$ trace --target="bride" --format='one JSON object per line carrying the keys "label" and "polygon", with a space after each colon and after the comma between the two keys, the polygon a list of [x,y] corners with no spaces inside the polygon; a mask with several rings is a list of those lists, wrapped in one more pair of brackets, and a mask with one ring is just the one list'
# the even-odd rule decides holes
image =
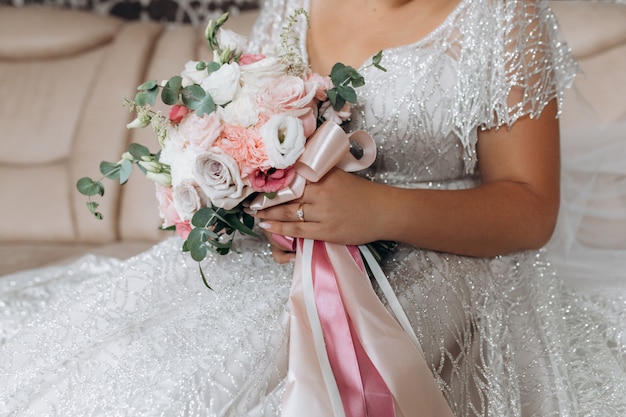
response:
{"label": "bride", "polygon": [[[302,53],[314,71],[326,74],[337,60],[361,69],[368,83],[360,90],[349,128],[366,130],[377,140],[378,158],[372,167],[355,175],[335,169],[319,182],[307,186],[301,199],[253,213],[266,238],[241,237],[230,255],[208,255],[202,266],[214,291],[205,290],[194,261],[180,251],[180,239],[172,238],[125,262],[88,256],[71,264],[20,273],[1,286],[0,416],[280,416],[289,366],[289,297],[295,253],[270,236],[277,234],[354,246],[382,239],[399,243],[381,264],[417,337],[432,378],[454,416],[626,416],[626,346],[622,337],[626,324],[605,319],[604,314],[624,314],[599,308],[564,288],[550,265],[544,248],[555,226],[559,203],[559,113],[564,92],[578,70],[565,45],[557,40],[557,24],[545,1],[423,0],[267,0],[250,38],[257,51],[280,41],[281,28],[297,9],[306,8],[311,23],[298,25]],[[377,50],[383,50],[386,73],[364,65]]]}

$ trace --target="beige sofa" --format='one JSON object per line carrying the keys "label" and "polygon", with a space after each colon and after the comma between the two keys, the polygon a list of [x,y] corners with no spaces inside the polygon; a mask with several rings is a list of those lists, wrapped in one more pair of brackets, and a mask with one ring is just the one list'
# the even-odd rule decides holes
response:
{"label": "beige sofa", "polygon": [[[166,78],[178,72],[183,63],[206,52],[200,30],[189,27],[170,27],[156,23],[128,22],[84,12],[34,7],[13,8],[0,7],[0,223],[0,274],[66,260],[87,252],[122,257],[131,256],[170,234],[160,230],[153,184],[137,174],[122,188],[107,180],[107,195],[98,201],[105,220],[96,221],[85,208],[86,198],[75,191],[75,181],[84,174],[99,179],[98,164],[103,159],[115,161],[131,141],[155,147],[150,130],[128,131],[125,126],[133,116],[122,105],[122,98],[133,96],[135,87],[145,80]],[[567,134],[581,123],[615,123],[626,120],[626,6],[578,1],[553,1],[554,8],[563,25],[564,32],[587,75],[580,79],[563,116],[564,156],[579,151],[578,145],[568,147]],[[256,12],[231,16],[227,26],[241,33],[247,34]],[[604,244],[604,237],[598,236],[597,227],[608,227],[601,220],[589,218],[585,237],[592,244]],[[582,103],[591,103],[602,115],[602,120],[590,120]],[[610,224],[608,228],[621,230],[626,238],[626,225]],[[611,245],[626,245],[617,238]],[[626,128],[622,139],[626,144]]]}

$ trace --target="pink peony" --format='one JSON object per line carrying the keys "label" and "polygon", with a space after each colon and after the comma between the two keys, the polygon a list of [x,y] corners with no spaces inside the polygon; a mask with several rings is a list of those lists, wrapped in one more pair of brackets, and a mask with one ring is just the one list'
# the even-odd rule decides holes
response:
{"label": "pink peony", "polygon": [[292,167],[285,169],[274,169],[272,168],[266,171],[257,170],[254,174],[249,177],[250,184],[253,189],[258,192],[264,192],[269,193],[278,191],[289,185],[292,181],[295,175],[295,171]]}
{"label": "pink peony", "polygon": [[261,54],[242,54],[238,62],[240,66],[242,66],[252,64],[261,60],[265,58],[265,55]]}
{"label": "pink peony", "polygon": [[170,109],[168,116],[171,122],[175,123],[176,124],[180,123],[184,116],[188,114],[189,113],[189,109],[185,106],[184,105],[174,104]]}
{"label": "pink peony", "polygon": [[259,169],[268,169],[270,166],[264,143],[260,134],[257,130],[246,128],[236,125],[224,125],[220,136],[215,145],[223,150],[235,160],[241,171],[241,177],[246,177]]}

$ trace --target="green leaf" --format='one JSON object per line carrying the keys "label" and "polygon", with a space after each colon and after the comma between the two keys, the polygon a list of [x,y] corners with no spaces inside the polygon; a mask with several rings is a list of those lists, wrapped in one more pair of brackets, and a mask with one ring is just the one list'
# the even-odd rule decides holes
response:
{"label": "green leaf", "polygon": [[94,181],[88,177],[82,177],[77,181],[76,186],[77,190],[82,194],[88,196],[92,196],[96,195],[103,196],[104,194],[104,187],[102,183]]}
{"label": "green leaf", "polygon": [[119,174],[120,184],[125,184],[128,180],[130,176],[132,173],[132,162],[128,160],[125,159],[121,162]]}
{"label": "green leaf", "polygon": [[352,79],[351,83],[354,88],[357,88],[362,86],[365,85],[365,78],[359,75],[358,77]]}
{"label": "green leaf", "polygon": [[256,233],[247,226],[241,221],[237,215],[232,214],[226,216],[227,223],[234,229],[244,234],[255,236],[256,236]]}
{"label": "green leaf", "polygon": [[355,91],[352,87],[346,86],[339,86],[338,88],[338,92],[339,96],[343,98],[344,100],[353,104],[355,104],[357,100],[357,96]]}
{"label": "green leaf", "polygon": [[190,254],[192,258],[193,259],[198,262],[202,261],[206,257],[207,253],[207,247],[205,244],[197,243],[198,244],[194,244],[190,245]]}
{"label": "green leaf", "polygon": [[117,163],[113,163],[105,161],[101,161],[99,168],[100,172],[106,177],[110,179],[115,180],[119,178],[119,175],[120,167]]}
{"label": "green leaf", "polygon": [[212,287],[209,285],[204,273],[201,265],[199,263],[199,269],[202,280],[205,286],[210,290],[212,290]]}
{"label": "green leaf", "polygon": [[335,86],[341,85],[349,78],[346,71],[346,66],[341,63],[337,63],[332,67],[330,76],[331,80]]}
{"label": "green leaf", "polygon": [[353,80],[358,78],[362,78],[358,71],[352,67],[350,66],[345,66],[344,70],[345,70],[346,75],[351,79]]}
{"label": "green leaf", "polygon": [[143,160],[143,157],[148,157],[152,156],[150,150],[146,147],[137,143],[131,143],[128,150],[131,155],[136,159],[139,160]]}
{"label": "green leaf", "polygon": [[218,70],[222,67],[221,66],[218,62],[212,61],[208,63],[207,64],[206,68],[209,74]]}
{"label": "green leaf", "polygon": [[168,81],[163,88],[161,94],[161,98],[164,103],[168,105],[173,105],[178,103],[178,100],[181,93],[182,85],[182,78],[179,76],[172,76]]}
{"label": "green leaf", "polygon": [[137,90],[151,90],[157,88],[158,84],[156,80],[151,80],[147,81],[137,87]]}
{"label": "green leaf", "polygon": [[213,225],[220,217],[214,209],[210,207],[204,207],[199,210],[192,216],[191,223],[193,226],[201,228]]}
{"label": "green leaf", "polygon": [[99,212],[97,212],[97,208],[99,205],[98,203],[90,201],[91,202],[87,202],[86,204],[89,210],[98,220],[102,220],[103,217],[101,213]]}

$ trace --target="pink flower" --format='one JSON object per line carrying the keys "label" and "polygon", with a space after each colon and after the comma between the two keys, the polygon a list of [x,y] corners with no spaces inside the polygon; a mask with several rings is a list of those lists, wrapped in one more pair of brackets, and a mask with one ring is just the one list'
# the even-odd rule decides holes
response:
{"label": "pink flower", "polygon": [[333,87],[331,79],[327,76],[323,76],[314,72],[310,72],[305,81],[305,86],[308,91],[315,90],[315,98],[320,101],[325,101],[327,98],[327,90],[329,90]]}
{"label": "pink flower", "polygon": [[159,214],[163,222],[163,227],[169,227],[174,225],[181,220],[173,204],[172,186],[164,186],[156,183],[156,195],[158,203]]}
{"label": "pink flower", "polygon": [[313,103],[316,92],[315,88],[308,91],[305,87],[304,81],[299,77],[284,75],[265,85],[259,92],[257,96],[258,104],[267,114],[274,115],[284,113],[298,117],[307,112]]}
{"label": "pink flower", "polygon": [[216,111],[208,115],[204,114],[201,118],[194,113],[192,113],[179,124],[178,131],[176,136],[189,143],[196,148],[203,151],[208,149],[212,146],[214,141],[219,137],[222,127],[221,120]]}
{"label": "pink flower", "polygon": [[265,58],[265,55],[261,54],[242,54],[238,62],[240,66],[247,65],[257,62]]}
{"label": "pink flower", "polygon": [[278,191],[291,183],[295,175],[295,171],[292,167],[285,169],[276,169],[272,168],[266,171],[257,170],[254,174],[249,177],[250,184],[253,189],[258,192],[264,192],[269,193]]}
{"label": "pink flower", "polygon": [[174,104],[170,109],[168,116],[171,122],[175,123],[176,124],[180,123],[184,116],[188,114],[189,113],[189,109],[185,106],[184,105]]}
{"label": "pink flower", "polygon": [[236,125],[224,125],[220,137],[214,144],[227,153],[235,160],[241,171],[241,176],[244,178],[259,169],[268,169],[270,166],[264,143],[260,134],[257,130]]}
{"label": "pink flower", "polygon": [[316,113],[313,108],[309,108],[309,111],[301,116],[299,117],[302,122],[304,131],[304,135],[307,139],[314,133],[317,127]]}
{"label": "pink flower", "polygon": [[186,240],[188,236],[192,229],[192,227],[189,220],[184,220],[186,221],[177,221],[175,224],[176,233],[184,240]]}

